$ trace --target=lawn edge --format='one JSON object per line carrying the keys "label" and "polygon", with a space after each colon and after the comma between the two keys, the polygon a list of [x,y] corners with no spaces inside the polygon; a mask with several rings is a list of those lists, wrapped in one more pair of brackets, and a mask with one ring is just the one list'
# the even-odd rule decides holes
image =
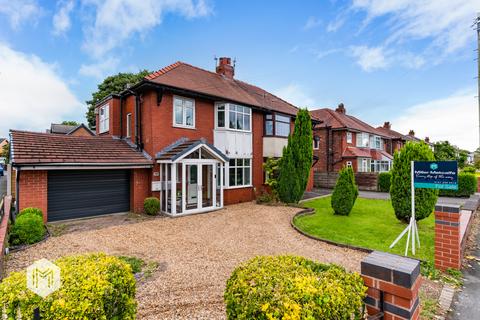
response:
{"label": "lawn edge", "polygon": [[295,225],[294,220],[298,217],[306,215],[311,215],[315,214],[315,209],[313,208],[304,208],[298,212],[291,218],[290,223],[293,229],[294,229],[299,233],[305,236],[314,240],[321,241],[328,244],[334,245],[339,247],[351,249],[367,253],[370,253],[376,250],[374,250],[362,247],[350,245],[348,244],[340,243],[315,236],[308,233],[302,230],[298,227]]}

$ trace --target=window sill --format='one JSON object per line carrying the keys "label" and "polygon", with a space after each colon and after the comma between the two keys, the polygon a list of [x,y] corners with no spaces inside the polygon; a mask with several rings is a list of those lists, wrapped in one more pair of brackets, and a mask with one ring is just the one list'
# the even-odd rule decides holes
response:
{"label": "window sill", "polygon": [[277,138],[288,139],[288,136],[284,136],[272,135],[265,135],[262,137],[271,138]]}
{"label": "window sill", "polygon": [[233,189],[231,190],[235,189],[250,188],[254,187],[252,186],[254,185],[245,185],[241,186],[232,186],[226,187],[225,185],[224,189],[228,189],[226,190]]}
{"label": "window sill", "polygon": [[227,128],[217,127],[214,129],[217,131],[228,131],[233,132],[246,133],[250,133],[253,131],[249,130],[240,130]]}
{"label": "window sill", "polygon": [[171,126],[175,128],[186,129],[195,130],[197,129],[193,126],[189,126],[181,125],[174,124]]}

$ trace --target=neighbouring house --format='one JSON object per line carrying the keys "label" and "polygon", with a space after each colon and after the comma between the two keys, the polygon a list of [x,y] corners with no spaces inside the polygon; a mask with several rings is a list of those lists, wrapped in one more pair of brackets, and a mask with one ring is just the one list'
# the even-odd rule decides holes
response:
{"label": "neighbouring house", "polygon": [[56,124],[52,123],[50,129],[45,130],[47,133],[58,134],[68,135],[81,136],[93,136],[96,134],[92,131],[85,125],[83,123],[78,125],[74,125]]}
{"label": "neighbouring house", "polygon": [[0,138],[0,165],[4,165],[5,163],[5,157],[1,156],[1,154],[5,145],[6,147],[9,143],[7,139],[5,138]]}
{"label": "neighbouring house", "polygon": [[385,122],[383,126],[380,126],[376,128],[377,130],[386,136],[390,138],[386,142],[385,149],[389,154],[393,155],[395,151],[397,151],[401,149],[405,144],[405,142],[409,140],[409,138],[402,134],[392,129],[391,128],[391,123],[389,122]]}
{"label": "neighbouring house", "polygon": [[311,111],[315,118],[322,119],[323,124],[315,128],[314,135],[314,154],[319,157],[314,167],[315,177],[315,187],[333,187],[340,169],[346,166],[351,167],[356,174],[358,186],[363,189],[376,189],[377,179],[376,173],[389,171],[392,164],[392,154],[387,151],[391,140],[389,136],[357,118],[348,114],[344,105],[340,104],[335,110],[324,108]]}
{"label": "neighbouring house", "polygon": [[[46,222],[123,211],[142,211],[144,198],[154,195],[160,199],[161,211],[172,216],[204,212],[220,209],[225,205],[253,200],[264,188],[263,163],[267,157],[280,157],[288,136],[293,130],[297,107],[260,88],[234,78],[235,69],[229,58],[220,58],[214,73],[182,62],[175,63],[151,74],[121,93],[108,96],[96,106],[96,136],[89,137],[16,131],[11,131],[13,148],[12,164],[17,173],[18,209],[33,206],[42,208]],[[307,188],[313,188],[313,168]],[[313,116],[312,121],[314,126],[322,122]]]}

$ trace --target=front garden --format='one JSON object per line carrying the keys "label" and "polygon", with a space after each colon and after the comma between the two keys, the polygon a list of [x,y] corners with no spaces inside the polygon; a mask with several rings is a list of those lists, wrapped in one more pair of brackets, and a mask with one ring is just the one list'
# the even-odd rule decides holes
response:
{"label": "front garden", "polygon": [[[306,207],[315,209],[315,215],[302,215],[295,218],[294,223],[299,229],[312,236],[342,244],[404,255],[406,240],[405,236],[394,248],[389,249],[390,245],[405,228],[406,224],[397,219],[390,201],[358,198],[349,215],[335,215],[331,206],[331,197],[326,197],[303,203]],[[415,258],[432,262],[434,258],[434,217],[432,213],[428,218],[418,221],[418,226],[421,243],[421,248],[417,249]]]}

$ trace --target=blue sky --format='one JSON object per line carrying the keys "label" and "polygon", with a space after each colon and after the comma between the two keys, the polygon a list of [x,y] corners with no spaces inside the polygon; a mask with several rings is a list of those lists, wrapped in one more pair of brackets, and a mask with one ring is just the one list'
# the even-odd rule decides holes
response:
{"label": "blue sky", "polygon": [[85,103],[104,76],[122,71],[155,70],[179,60],[211,70],[215,69],[213,56],[229,56],[237,59],[236,77],[269,90],[297,105],[310,108],[333,107],[343,101],[348,112],[376,126],[390,120],[394,129],[405,132],[413,128],[419,137],[430,136],[432,140],[448,140],[464,148],[475,149],[478,144],[478,116],[476,96],[475,63],[476,33],[469,27],[480,8],[480,0],[420,1],[409,0],[287,1],[147,0],[143,1],[109,0],[14,1],[0,0],[0,135],[6,135],[9,128],[43,130],[51,123],[66,119],[84,121]]}

